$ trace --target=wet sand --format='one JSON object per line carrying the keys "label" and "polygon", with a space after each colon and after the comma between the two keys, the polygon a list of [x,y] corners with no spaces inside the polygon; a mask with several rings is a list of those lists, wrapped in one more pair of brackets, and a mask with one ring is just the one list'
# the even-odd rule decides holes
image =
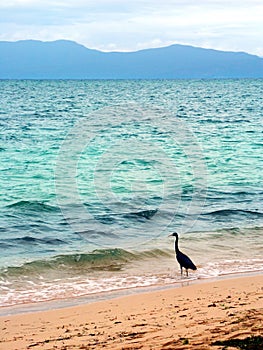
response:
{"label": "wet sand", "polygon": [[192,349],[196,350],[215,349],[222,349],[222,346],[212,346],[213,341],[249,337],[263,334],[263,275],[227,279],[199,284],[186,285],[181,287],[139,294],[68,308],[7,316],[0,317],[0,350],[49,349],[112,349],[128,350],[135,349],[177,349]]}

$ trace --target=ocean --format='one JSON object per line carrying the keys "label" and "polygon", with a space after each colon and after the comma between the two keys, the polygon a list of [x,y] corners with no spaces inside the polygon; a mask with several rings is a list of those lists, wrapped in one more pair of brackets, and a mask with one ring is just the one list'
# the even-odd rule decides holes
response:
{"label": "ocean", "polygon": [[[0,204],[0,307],[6,307],[89,296],[96,300],[99,295],[138,288],[175,285],[185,281],[213,278],[224,275],[263,272],[263,190],[262,186],[263,144],[263,79],[249,79],[223,80],[95,80],[0,80],[1,107],[0,112],[0,155],[1,159],[0,178],[1,193]],[[179,267],[174,256],[174,239],[167,236],[174,231],[179,233],[179,246],[197,265],[197,271],[189,271],[189,277],[181,277]]]}

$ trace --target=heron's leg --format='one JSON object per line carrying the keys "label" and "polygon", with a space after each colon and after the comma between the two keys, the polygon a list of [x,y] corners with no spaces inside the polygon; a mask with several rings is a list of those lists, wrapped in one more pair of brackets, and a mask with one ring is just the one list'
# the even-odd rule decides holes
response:
{"label": "heron's leg", "polygon": [[183,270],[182,266],[180,266],[181,272],[181,276],[183,276]]}
{"label": "heron's leg", "polygon": [[186,269],[186,275],[188,278],[188,269]]}

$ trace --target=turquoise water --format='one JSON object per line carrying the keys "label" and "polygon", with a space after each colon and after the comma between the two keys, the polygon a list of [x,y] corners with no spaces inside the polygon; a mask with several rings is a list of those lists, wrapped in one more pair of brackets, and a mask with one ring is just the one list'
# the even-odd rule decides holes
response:
{"label": "turquoise water", "polygon": [[1,194],[0,231],[0,304],[4,306],[91,294],[128,288],[181,282],[177,264],[174,260],[173,241],[167,235],[176,230],[180,235],[180,246],[196,263],[198,270],[190,274],[191,278],[204,278],[232,273],[263,270],[263,247],[262,243],[263,225],[262,153],[263,80],[199,80],[125,81],[0,81],[1,106],[0,113],[1,136],[0,151],[1,162],[0,177]]}

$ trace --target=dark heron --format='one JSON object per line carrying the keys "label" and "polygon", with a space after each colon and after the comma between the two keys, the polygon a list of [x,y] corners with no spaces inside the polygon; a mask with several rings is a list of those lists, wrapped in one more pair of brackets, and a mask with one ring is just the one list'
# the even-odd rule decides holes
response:
{"label": "dark heron", "polygon": [[171,236],[175,237],[175,252],[177,260],[180,266],[181,271],[181,275],[183,275],[183,268],[185,268],[187,277],[188,275],[188,269],[196,270],[197,268],[188,256],[181,252],[178,247],[178,234],[175,232],[170,235],[169,234],[169,238]]}

